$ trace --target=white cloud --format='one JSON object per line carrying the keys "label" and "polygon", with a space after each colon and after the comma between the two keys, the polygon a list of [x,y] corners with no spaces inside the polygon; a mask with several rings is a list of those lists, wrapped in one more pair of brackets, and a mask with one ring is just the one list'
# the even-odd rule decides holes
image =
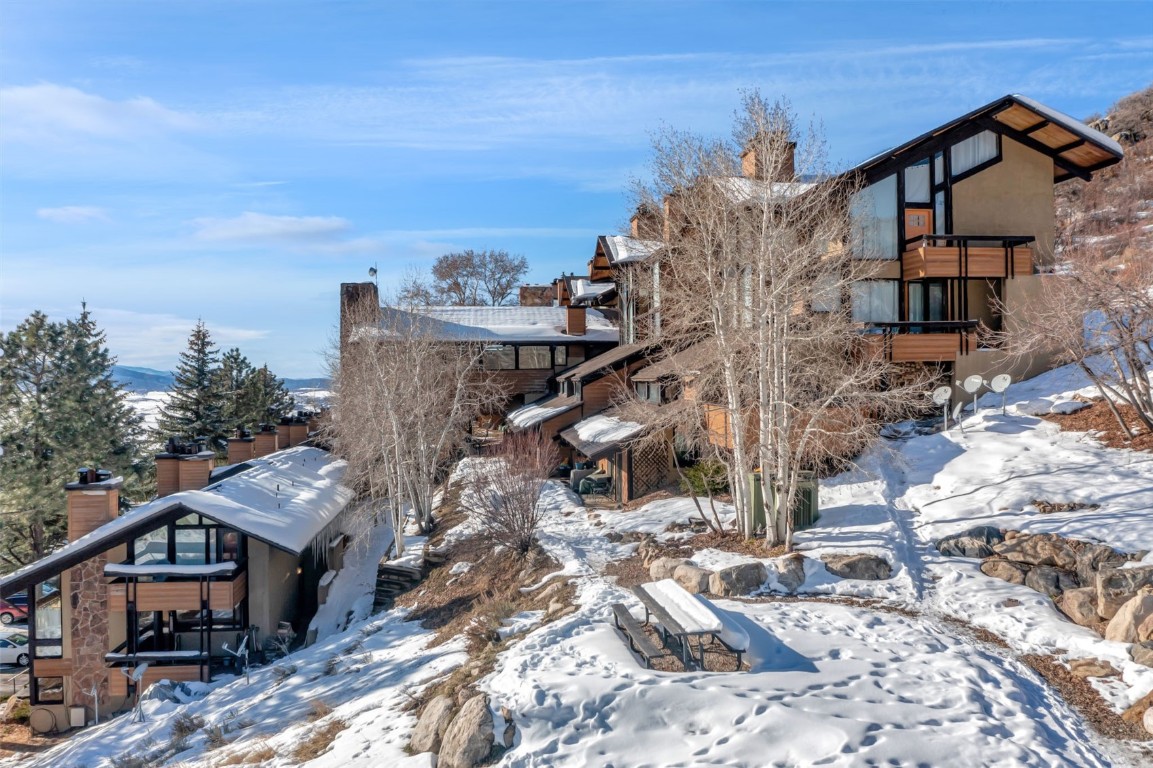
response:
{"label": "white cloud", "polygon": [[95,222],[106,222],[110,220],[106,211],[102,208],[94,206],[63,206],[52,208],[43,208],[37,209],[36,214],[39,218],[57,223],[72,224]]}
{"label": "white cloud", "polygon": [[0,89],[0,107],[5,115],[4,126],[0,135],[6,141],[39,145],[75,137],[121,140],[137,139],[175,131],[188,131],[198,127],[199,121],[192,116],[169,109],[150,98],[142,97],[116,101],[82,91],[74,87],[43,83],[32,86],[17,86]]}
{"label": "white cloud", "polygon": [[261,243],[287,241],[322,241],[336,238],[349,229],[349,222],[341,217],[329,216],[281,216],[250,212],[245,212],[238,216],[230,218],[200,218],[193,221],[197,225],[196,238],[207,241],[233,241],[247,243]]}

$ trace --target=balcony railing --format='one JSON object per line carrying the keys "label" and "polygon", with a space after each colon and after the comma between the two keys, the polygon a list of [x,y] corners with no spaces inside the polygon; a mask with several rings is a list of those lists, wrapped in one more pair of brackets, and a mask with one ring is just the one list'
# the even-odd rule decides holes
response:
{"label": "balcony railing", "polygon": [[866,349],[872,354],[881,355],[891,362],[954,362],[960,355],[969,353],[977,348],[977,320],[964,321],[924,321],[871,323],[862,337]]}
{"label": "balcony railing", "polygon": [[243,564],[232,561],[211,565],[152,565],[110,564],[105,567],[105,575],[115,578],[108,586],[108,611],[125,613],[131,603],[138,612],[158,611],[232,610],[247,594],[247,574]]}
{"label": "balcony railing", "polygon": [[908,240],[902,262],[902,277],[906,280],[941,278],[1010,278],[1033,273],[1033,249],[1028,245],[1036,239],[1032,236],[982,235],[950,235],[924,235]]}

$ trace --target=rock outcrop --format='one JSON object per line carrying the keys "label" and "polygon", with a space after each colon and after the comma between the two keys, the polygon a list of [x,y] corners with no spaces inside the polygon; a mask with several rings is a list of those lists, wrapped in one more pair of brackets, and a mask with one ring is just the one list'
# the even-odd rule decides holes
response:
{"label": "rock outcrop", "polygon": [[452,719],[454,703],[450,697],[441,695],[435,697],[426,704],[410,740],[410,748],[414,753],[431,752],[437,752],[440,748],[443,736]]}
{"label": "rock outcrop", "polygon": [[879,556],[863,553],[854,553],[841,555],[827,555],[821,558],[830,573],[845,579],[874,580],[885,580],[891,577],[892,567],[888,562]]}
{"label": "rock outcrop", "polygon": [[437,762],[438,768],[474,768],[487,760],[492,751],[493,744],[494,722],[487,695],[481,694],[469,698],[448,725],[443,736]]}

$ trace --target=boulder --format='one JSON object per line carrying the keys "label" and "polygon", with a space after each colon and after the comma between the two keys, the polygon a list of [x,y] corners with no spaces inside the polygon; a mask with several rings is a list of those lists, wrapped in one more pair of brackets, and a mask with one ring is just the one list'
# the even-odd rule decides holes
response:
{"label": "boulder", "polygon": [[1054,600],[1058,609],[1073,622],[1078,625],[1095,629],[1101,621],[1101,617],[1097,613],[1096,589],[1091,586],[1068,590]]}
{"label": "boulder", "polygon": [[673,578],[673,574],[677,568],[683,565],[694,565],[693,561],[682,558],[674,558],[663,557],[653,560],[649,566],[649,574],[651,579],[655,581],[664,579]]}
{"label": "boulder", "polygon": [[1153,615],[1153,587],[1146,586],[1141,588],[1136,595],[1119,608],[1107,625],[1104,636],[1106,640],[1127,643],[1139,642],[1138,630],[1147,619]]}
{"label": "boulder", "polygon": [[695,594],[707,592],[709,588],[710,579],[713,574],[711,570],[701,568],[691,564],[685,564],[678,566],[671,577],[687,591]]}
{"label": "boulder", "polygon": [[945,537],[937,541],[936,548],[942,555],[958,557],[983,558],[991,556],[994,552],[994,547],[1004,541],[1004,536],[999,529],[991,526],[978,526],[957,534]]}
{"label": "boulder", "polygon": [[889,563],[879,556],[863,553],[853,553],[842,555],[828,555],[821,558],[827,570],[834,575],[847,579],[874,580],[884,580],[891,577],[892,569]]}
{"label": "boulder", "polygon": [[721,597],[747,595],[761,588],[764,584],[768,577],[767,570],[762,562],[749,562],[721,569],[712,574],[709,583],[709,592]]}
{"label": "boulder", "polygon": [[1122,713],[1122,719],[1127,722],[1134,724],[1142,724],[1147,713],[1153,705],[1153,692],[1150,692],[1136,702]]}
{"label": "boulder", "polygon": [[502,735],[501,743],[506,750],[511,749],[514,744],[517,730],[511,710],[503,706],[501,708],[501,715],[505,722],[505,724]]}
{"label": "boulder", "polygon": [[429,701],[421,715],[413,732],[410,742],[411,751],[415,753],[436,752],[440,749],[441,741],[445,731],[452,719],[454,704],[453,700],[447,696],[439,695]]}
{"label": "boulder", "polygon": [[1094,658],[1078,658],[1070,661],[1069,665],[1071,672],[1081,678],[1098,677],[1110,677],[1120,675],[1119,671],[1106,661]]}
{"label": "boulder", "polygon": [[489,758],[493,745],[494,722],[487,695],[481,694],[468,699],[447,727],[443,736],[437,762],[438,768],[473,768]]}
{"label": "boulder", "polygon": [[1144,642],[1153,640],[1153,614],[1144,619],[1137,629],[1137,637],[1135,642]]}
{"label": "boulder", "polygon": [[1030,570],[1025,579],[1025,585],[1034,590],[1045,594],[1051,598],[1056,598],[1067,590],[1076,589],[1079,585],[1074,574],[1071,572],[1049,566],[1039,566]]}
{"label": "boulder", "polygon": [[1095,585],[1096,573],[1102,570],[1121,567],[1127,560],[1127,556],[1103,544],[1089,544],[1078,556],[1075,570],[1081,584],[1087,586]]}
{"label": "boulder", "polygon": [[988,576],[1001,579],[1010,583],[1023,585],[1030,566],[1000,558],[991,558],[983,561],[980,567],[981,572]]}
{"label": "boulder", "polygon": [[774,566],[778,583],[790,594],[795,593],[805,581],[805,562],[807,558],[799,553],[793,553],[774,561]]}
{"label": "boulder", "polygon": [[1044,534],[1020,534],[993,547],[995,553],[1009,560],[1034,566],[1043,565],[1053,566],[1066,570],[1075,570],[1078,556],[1088,546],[1083,542],[1064,538],[1056,534],[1046,533]]}
{"label": "boulder", "polygon": [[1104,619],[1112,619],[1120,608],[1137,594],[1138,590],[1145,586],[1153,585],[1153,565],[1134,568],[1104,568],[1097,574],[1096,583],[1098,598],[1098,612]]}
{"label": "boulder", "polygon": [[1149,667],[1153,667],[1153,641],[1143,641],[1132,644],[1129,649],[1129,656],[1133,662]]}

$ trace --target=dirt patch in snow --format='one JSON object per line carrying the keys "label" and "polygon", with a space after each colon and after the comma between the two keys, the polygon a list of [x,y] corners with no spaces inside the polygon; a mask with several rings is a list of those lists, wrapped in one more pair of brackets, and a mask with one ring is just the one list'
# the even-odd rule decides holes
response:
{"label": "dirt patch in snow", "polygon": [[0,725],[0,758],[38,753],[46,750],[63,741],[65,737],[48,737],[34,735],[29,727],[23,724],[9,723]]}
{"label": "dirt patch in snow", "polygon": [[[1127,741],[1147,742],[1153,739],[1140,725],[1127,722],[1100,695],[1088,680],[1075,675],[1064,665],[1051,656],[1038,654],[1020,655],[1020,660],[1040,675],[1072,706],[1077,709],[1090,725],[1101,734],[1109,738]],[[1153,758],[1153,752],[1146,748],[1143,754]]]}
{"label": "dirt patch in snow", "polygon": [[1108,447],[1153,452],[1153,434],[1147,431],[1136,415],[1135,409],[1127,405],[1119,405],[1118,410],[1135,435],[1130,442],[1118,425],[1117,420],[1103,400],[1097,398],[1089,407],[1072,414],[1044,414],[1040,418],[1058,425],[1062,430],[1093,433],[1093,437]]}

